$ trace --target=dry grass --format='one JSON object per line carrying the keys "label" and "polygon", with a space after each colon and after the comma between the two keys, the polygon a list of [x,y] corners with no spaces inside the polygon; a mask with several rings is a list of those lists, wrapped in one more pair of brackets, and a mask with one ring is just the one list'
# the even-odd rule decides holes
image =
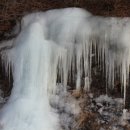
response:
{"label": "dry grass", "polygon": [[75,128],[78,128],[78,130],[83,129],[83,128],[87,130],[99,130],[100,128],[100,126],[95,119],[96,119],[96,114],[89,112],[81,112],[77,118],[76,120],[77,124],[76,124]]}
{"label": "dry grass", "polygon": [[80,91],[76,90],[72,90],[71,93],[72,97],[76,98],[79,103],[81,110],[80,112],[75,118],[76,123],[73,129],[74,130],[98,130],[100,129],[100,125],[98,123],[96,119],[97,119],[97,114],[90,111],[86,109],[87,104],[89,104],[89,100],[90,100],[87,93],[85,91],[79,90]]}

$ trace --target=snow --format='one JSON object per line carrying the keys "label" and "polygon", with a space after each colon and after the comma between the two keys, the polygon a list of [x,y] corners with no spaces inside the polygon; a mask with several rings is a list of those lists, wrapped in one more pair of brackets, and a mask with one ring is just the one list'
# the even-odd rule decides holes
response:
{"label": "snow", "polygon": [[89,107],[89,111],[94,111],[94,113],[98,113],[97,120],[97,121],[100,125],[100,129],[102,129],[107,130],[105,129],[112,130],[122,130],[129,129],[130,112],[128,110],[123,108],[123,103],[122,98],[113,98],[107,95],[99,95],[101,96],[94,98],[93,96],[92,98],[90,97],[91,98],[90,102],[92,102],[86,107]]}
{"label": "snow", "polygon": [[123,126],[127,125],[128,120],[130,120],[130,114],[127,109],[123,109],[123,113],[121,119],[120,117],[120,122],[122,125]]}
{"label": "snow", "polygon": [[4,97],[4,93],[0,88],[0,109],[5,102],[6,104],[6,102],[8,98],[9,97],[5,98]]}
{"label": "snow", "polygon": [[[21,31],[17,37],[9,41],[3,42],[0,46],[1,52],[1,56],[5,64],[6,72],[9,73],[11,67],[13,74],[13,88],[9,99],[0,112],[0,130],[57,130],[61,129],[58,115],[52,107],[50,106],[51,96],[54,95],[54,101],[58,100],[56,94],[58,87],[56,84],[57,80],[57,75],[59,76],[64,87],[67,86],[68,79],[75,81],[77,91],[81,89],[81,82],[84,77],[84,90],[90,91],[91,77],[92,57],[97,54],[99,65],[103,66],[105,70],[107,85],[106,87],[114,87],[114,79],[119,76],[121,83],[124,88],[124,103],[126,98],[126,88],[129,76],[130,54],[130,45],[129,43],[130,39],[129,35],[130,31],[130,18],[106,18],[95,16],[85,10],[77,8],[68,8],[64,9],[58,9],[26,15],[21,22]],[[76,114],[80,112],[79,107],[72,104],[76,101],[71,98],[70,105],[66,104],[66,111]],[[104,97],[108,100],[112,100],[109,97]],[[18,28],[17,28],[12,31],[17,32]],[[95,50],[93,55],[93,46]],[[64,104],[61,103],[63,108]]]}

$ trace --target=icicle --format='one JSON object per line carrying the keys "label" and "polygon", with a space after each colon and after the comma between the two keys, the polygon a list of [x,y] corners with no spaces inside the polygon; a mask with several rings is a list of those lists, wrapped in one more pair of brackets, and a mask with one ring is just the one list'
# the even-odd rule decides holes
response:
{"label": "icicle", "polygon": [[76,89],[79,90],[80,90],[81,86],[82,70],[81,66],[82,52],[82,46],[80,45],[79,44],[76,48],[76,54],[77,52],[76,57],[76,66],[77,74],[76,85]]}

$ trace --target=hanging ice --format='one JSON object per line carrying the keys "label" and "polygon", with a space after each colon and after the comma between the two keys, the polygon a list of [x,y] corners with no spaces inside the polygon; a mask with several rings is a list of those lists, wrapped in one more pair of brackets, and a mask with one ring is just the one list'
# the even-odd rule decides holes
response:
{"label": "hanging ice", "polygon": [[[114,86],[114,79],[116,75],[120,75],[121,82],[124,87],[124,97],[125,99],[126,88],[126,84],[129,77],[130,51],[129,39],[130,28],[129,24],[130,20],[129,18],[119,19],[121,18],[108,18],[96,17],[92,15],[86,11],[82,9],[74,8],[69,8],[67,9],[53,10],[42,13],[35,13],[24,17],[21,22],[21,31],[19,35],[15,38],[0,45],[2,58],[5,64],[6,72],[10,71],[10,65],[12,70],[13,76],[13,87],[12,92],[10,98],[4,107],[0,110],[0,130],[61,130],[58,116],[50,106],[49,100],[52,93],[54,94],[57,88],[56,83],[58,77],[65,86],[66,86],[69,79],[75,81],[76,85],[76,89],[81,89],[81,83],[84,78],[84,89],[89,91],[91,82],[91,65],[92,61],[93,49],[98,58],[99,63],[104,66],[106,75],[107,83],[108,87]],[[96,53],[97,48],[98,48],[98,52]]]}

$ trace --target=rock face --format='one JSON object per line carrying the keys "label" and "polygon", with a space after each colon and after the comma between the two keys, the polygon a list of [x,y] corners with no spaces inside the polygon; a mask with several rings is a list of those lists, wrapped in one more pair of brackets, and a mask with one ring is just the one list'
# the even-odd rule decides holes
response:
{"label": "rock face", "polygon": [[[74,7],[79,7],[84,8],[96,15],[111,16],[119,16],[123,17],[126,16],[130,16],[130,5],[129,0],[100,0],[100,2],[97,0],[61,0],[63,1],[55,0],[52,1],[44,0],[44,2],[41,0],[30,0],[25,2],[25,0],[17,1],[19,0],[13,0],[13,2],[9,0],[6,1],[2,0],[1,0],[0,7],[0,20],[1,18],[0,25],[0,36],[5,38],[6,37],[8,37],[8,33],[4,34],[5,31],[10,31],[10,29],[17,23],[15,22],[20,20],[23,15],[25,15],[25,13],[29,13],[35,11],[40,11],[57,8]],[[4,36],[5,34],[5,37]]]}

